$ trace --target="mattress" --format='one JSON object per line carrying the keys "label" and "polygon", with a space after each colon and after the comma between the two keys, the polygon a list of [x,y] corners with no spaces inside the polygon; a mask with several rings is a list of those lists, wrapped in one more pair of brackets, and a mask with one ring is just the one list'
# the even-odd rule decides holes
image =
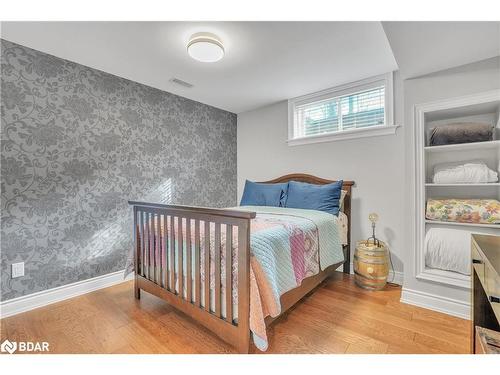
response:
{"label": "mattress", "polygon": [[427,231],[424,242],[425,254],[425,263],[426,267],[460,273],[466,275],[471,275],[471,260],[470,252],[471,232],[463,229],[447,228],[432,228]]}

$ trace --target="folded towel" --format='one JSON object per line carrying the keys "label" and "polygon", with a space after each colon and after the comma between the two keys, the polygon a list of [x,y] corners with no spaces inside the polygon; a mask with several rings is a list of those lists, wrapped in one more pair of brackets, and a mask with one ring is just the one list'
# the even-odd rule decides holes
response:
{"label": "folded towel", "polygon": [[455,144],[488,141],[492,140],[493,136],[493,128],[491,124],[483,123],[453,123],[436,127],[432,129],[430,137],[430,146],[440,145]]}
{"label": "folded towel", "polygon": [[445,163],[436,165],[434,169],[433,182],[437,184],[470,183],[489,183],[498,182],[498,173],[492,170],[482,161],[478,160],[470,161],[455,163]]}

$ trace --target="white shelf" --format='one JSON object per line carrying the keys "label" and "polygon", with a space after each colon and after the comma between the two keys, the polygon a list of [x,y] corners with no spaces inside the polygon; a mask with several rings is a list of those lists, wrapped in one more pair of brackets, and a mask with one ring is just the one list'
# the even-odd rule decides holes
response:
{"label": "white shelf", "polygon": [[425,220],[425,223],[428,224],[436,225],[457,226],[477,227],[480,228],[493,228],[500,229],[500,224],[483,224],[467,223],[453,222],[449,222],[430,220]]}
{"label": "white shelf", "polygon": [[437,152],[460,151],[464,150],[487,149],[500,149],[500,140],[495,140],[493,141],[467,143],[447,145],[433,146],[428,146],[424,147],[425,153]]}
{"label": "white shelf", "polygon": [[500,183],[464,183],[446,184],[426,183],[425,186],[432,187],[475,187],[500,186]]}

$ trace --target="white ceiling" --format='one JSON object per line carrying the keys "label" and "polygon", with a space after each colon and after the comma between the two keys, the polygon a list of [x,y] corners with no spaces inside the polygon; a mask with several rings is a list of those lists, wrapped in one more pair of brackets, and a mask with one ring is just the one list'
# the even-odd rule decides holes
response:
{"label": "white ceiling", "polygon": [[[48,53],[220,108],[239,113],[297,96],[399,69],[405,79],[500,55],[499,23],[455,22],[363,22],[2,22],[2,38]],[[213,32],[223,40],[226,56],[217,63],[202,63],[192,60],[186,52],[186,44],[191,34],[202,31]],[[193,84],[193,88],[184,88],[169,81],[175,77]]]}
{"label": "white ceiling", "polygon": [[486,59],[500,55],[500,22],[383,22],[383,26],[397,62],[403,79],[413,78],[434,72]]}
{"label": "white ceiling", "polygon": [[[239,113],[293,97],[398,69],[380,22],[127,22],[2,22],[2,38],[85,65],[233,112]],[[191,34],[202,31],[213,32],[222,39],[226,52],[225,57],[217,63],[203,63],[192,60],[186,52],[186,44]],[[195,85],[190,89],[181,87],[169,81],[173,76]]]}

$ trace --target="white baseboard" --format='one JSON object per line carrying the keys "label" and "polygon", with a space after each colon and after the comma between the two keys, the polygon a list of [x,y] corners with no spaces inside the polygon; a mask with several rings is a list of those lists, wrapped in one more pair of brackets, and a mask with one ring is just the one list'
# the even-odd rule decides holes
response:
{"label": "white baseboard", "polygon": [[458,300],[436,295],[420,291],[403,288],[400,301],[409,304],[425,308],[469,320],[470,318],[470,303]]}
{"label": "white baseboard", "polygon": [[64,300],[124,282],[133,279],[133,272],[124,279],[124,270],[119,271],[66,285],[39,292],[4,301],[0,303],[0,318],[4,318]]}
{"label": "white baseboard", "polygon": [[[388,278],[388,282],[390,282],[399,285],[403,285],[404,276],[403,272],[390,270],[389,273]],[[350,263],[350,274],[354,274],[354,272],[353,263]],[[344,266],[340,266],[337,270],[337,271],[342,272],[342,267]]]}
{"label": "white baseboard", "polygon": [[389,271],[388,281],[401,286],[403,285],[404,276],[403,272],[399,271]]}

